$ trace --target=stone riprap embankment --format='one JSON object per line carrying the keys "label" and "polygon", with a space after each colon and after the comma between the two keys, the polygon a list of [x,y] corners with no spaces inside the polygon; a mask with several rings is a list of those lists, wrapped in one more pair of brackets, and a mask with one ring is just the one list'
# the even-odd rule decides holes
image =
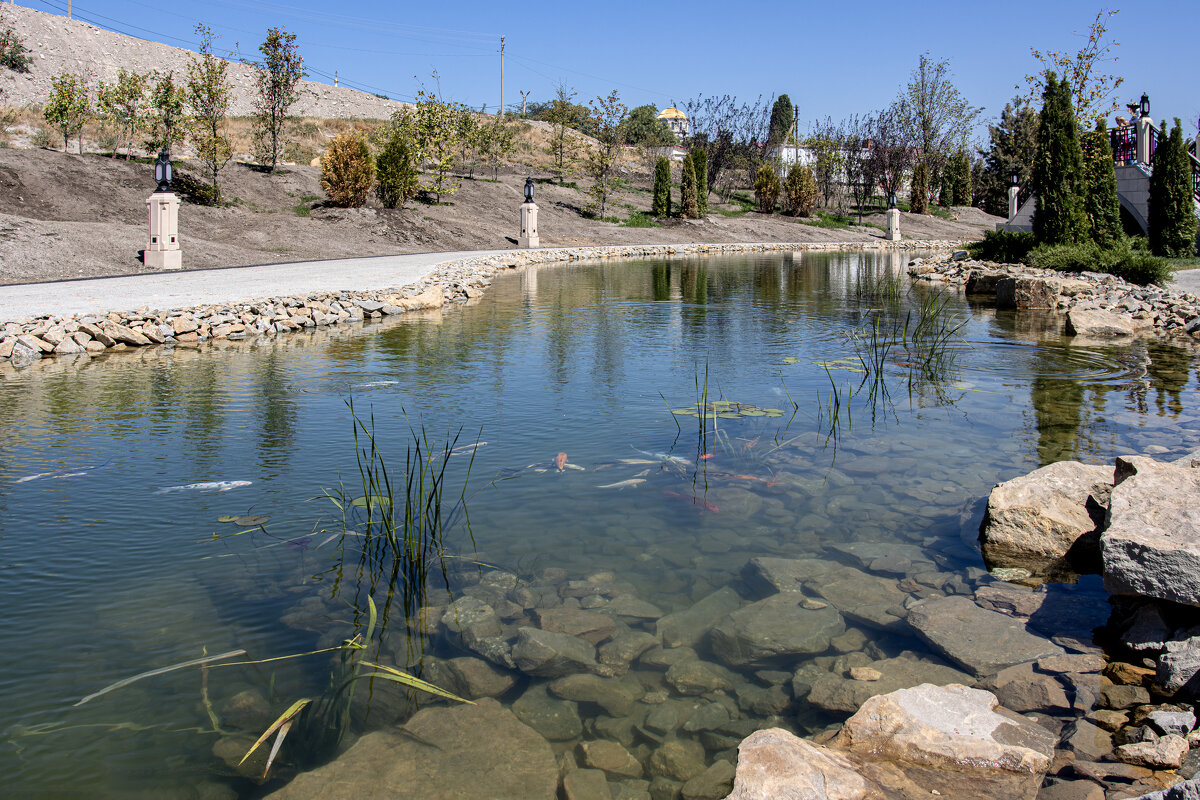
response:
{"label": "stone riprap embankment", "polygon": [[969,296],[994,297],[997,307],[1020,310],[1047,309],[1065,314],[1065,331],[1069,335],[1095,339],[1156,335],[1200,339],[1200,297],[1192,293],[1153,286],[1139,286],[1112,275],[1096,273],[1068,274],[1016,265],[971,260],[965,251],[960,251],[947,258],[916,261],[910,265],[909,272],[914,278],[962,287]]}
{"label": "stone riprap embankment", "polygon": [[[401,287],[364,291],[321,292],[307,295],[232,299],[229,303],[161,310],[147,308],[74,316],[43,315],[30,319],[0,321],[0,367],[23,367],[54,357],[80,357],[152,345],[193,344],[209,341],[249,339],[365,321],[460,302],[480,296],[495,274],[504,270],[553,263],[610,258],[653,258],[758,252],[891,249],[951,249],[955,243],[940,241],[913,241],[897,243],[782,243],[603,246],[525,250],[458,259],[439,264],[420,281]],[[214,280],[229,280],[229,273],[214,273]]]}

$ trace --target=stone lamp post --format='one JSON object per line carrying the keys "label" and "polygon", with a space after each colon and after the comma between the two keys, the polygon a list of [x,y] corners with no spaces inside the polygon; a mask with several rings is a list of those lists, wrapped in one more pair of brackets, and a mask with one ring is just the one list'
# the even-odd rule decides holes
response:
{"label": "stone lamp post", "polygon": [[180,200],[171,190],[173,171],[168,152],[164,149],[159,155],[155,165],[156,189],[147,200],[150,226],[149,242],[144,252],[143,264],[150,269],[181,269],[182,257],[178,234],[178,215]]}
{"label": "stone lamp post", "polygon": [[539,246],[539,237],[537,223],[538,208],[534,201],[534,183],[532,177],[527,177],[524,188],[524,196],[525,200],[520,209],[520,234],[518,240],[518,246],[522,248],[535,248]]}
{"label": "stone lamp post", "polygon": [[1153,120],[1150,116],[1148,95],[1143,94],[1140,101],[1139,117],[1136,121],[1136,160],[1145,165],[1149,165],[1151,161],[1150,140],[1150,130],[1153,125]]}
{"label": "stone lamp post", "polygon": [[901,241],[900,226],[900,212],[897,206],[897,200],[895,192],[890,192],[888,200],[888,209],[886,214],[887,220],[887,232],[886,236],[888,241]]}
{"label": "stone lamp post", "polygon": [[1015,170],[1011,173],[1010,186],[1008,196],[1008,219],[1011,220],[1015,218],[1019,207],[1019,173]]}

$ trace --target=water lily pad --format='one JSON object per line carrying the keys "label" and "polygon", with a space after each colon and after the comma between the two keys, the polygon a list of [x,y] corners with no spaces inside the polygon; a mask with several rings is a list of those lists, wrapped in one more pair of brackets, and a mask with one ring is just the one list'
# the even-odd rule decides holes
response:
{"label": "water lily pad", "polygon": [[774,413],[770,412],[766,412],[765,415],[768,418],[779,418],[784,416],[783,412]]}
{"label": "water lily pad", "polygon": [[750,410],[743,410],[740,412],[741,416],[750,417],[759,417],[766,416],[767,412],[761,410],[755,409]]}
{"label": "water lily pad", "polygon": [[247,515],[236,517],[233,521],[238,525],[244,527],[250,527],[264,525],[269,521],[269,517],[262,515]]}
{"label": "water lily pad", "polygon": [[671,409],[671,413],[678,415],[693,415],[697,413],[694,408],[674,408],[676,409]]}
{"label": "water lily pad", "polygon": [[768,414],[784,414],[783,410],[775,408],[763,408],[762,411]]}
{"label": "water lily pad", "polygon": [[787,357],[783,359],[783,363],[788,364],[795,364],[799,363],[799,359],[795,357]]}
{"label": "water lily pad", "polygon": [[738,413],[728,412],[722,412],[715,415],[719,418],[724,419],[738,419],[742,416]]}
{"label": "water lily pad", "polygon": [[238,519],[238,515],[224,515],[217,518],[218,523],[234,523]]}
{"label": "water lily pad", "polygon": [[386,511],[390,504],[389,498],[385,496],[362,496],[352,500],[351,505],[357,508],[364,509],[368,509],[372,511]]}

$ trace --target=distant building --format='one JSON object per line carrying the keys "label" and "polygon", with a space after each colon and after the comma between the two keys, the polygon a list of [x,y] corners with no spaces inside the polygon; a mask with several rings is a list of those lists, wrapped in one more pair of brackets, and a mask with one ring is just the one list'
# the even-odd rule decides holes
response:
{"label": "distant building", "polygon": [[666,123],[678,140],[682,140],[689,135],[690,126],[688,119],[684,113],[674,106],[672,100],[672,105],[661,112],[657,115],[657,119],[662,120]]}

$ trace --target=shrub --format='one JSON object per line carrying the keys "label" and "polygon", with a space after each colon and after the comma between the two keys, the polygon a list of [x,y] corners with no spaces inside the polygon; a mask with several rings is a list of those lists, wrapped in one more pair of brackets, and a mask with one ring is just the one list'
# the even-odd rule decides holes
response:
{"label": "shrub", "polygon": [[0,10],[0,66],[19,73],[29,73],[32,59],[23,42],[11,27],[4,23],[3,12]]}
{"label": "shrub", "polygon": [[93,114],[84,77],[68,73],[63,73],[51,78],[52,88],[51,94],[43,110],[43,119],[58,131],[63,138],[63,152],[67,151],[70,136],[78,136],[78,151],[82,154],[82,135],[84,125]]}
{"label": "shrub", "polygon": [[1049,244],[1077,243],[1087,239],[1087,223],[1083,206],[1083,159],[1077,122],[1074,114],[1069,82],[1059,82],[1053,72],[1048,72],[1038,132],[1038,141],[1032,178],[1033,190],[1037,200],[1033,221],[1034,233],[1040,243]]}
{"label": "shrub", "polygon": [[416,195],[420,187],[419,175],[414,154],[413,144],[402,127],[393,127],[376,158],[376,196],[385,208],[397,208]]}
{"label": "shrub", "polygon": [[1128,241],[1121,240],[1109,248],[1102,248],[1090,241],[1053,245],[1041,245],[1030,252],[1027,261],[1030,266],[1064,272],[1080,272],[1087,271],[1113,274],[1135,284],[1146,285],[1151,283],[1164,284],[1171,280],[1172,274],[1169,263],[1164,259],[1155,257],[1133,248]]}
{"label": "shrub", "polygon": [[671,210],[671,199],[670,195],[671,185],[671,172],[669,160],[663,156],[659,156],[656,162],[651,214],[655,217],[669,217]]}
{"label": "shrub", "polygon": [[681,188],[681,216],[688,219],[695,219],[700,217],[698,201],[697,183],[694,166],[694,161],[690,153],[684,160],[682,169]]}
{"label": "shrub", "polygon": [[922,161],[914,166],[910,192],[910,209],[913,214],[930,214],[929,199],[929,175],[927,165]]}
{"label": "shrub", "polygon": [[758,170],[754,185],[756,203],[760,212],[765,213],[773,213],[775,209],[781,190],[780,181],[774,169],[769,164],[764,164]]}
{"label": "shrub", "polygon": [[972,258],[999,263],[1023,263],[1037,243],[1033,233],[1018,231],[987,231],[983,240],[969,244],[967,248]]}
{"label": "shrub", "polygon": [[694,149],[692,155],[697,185],[697,196],[700,215],[704,216],[708,212],[707,153],[703,147]]}
{"label": "shrub", "polygon": [[362,207],[365,203],[374,178],[374,164],[365,139],[356,132],[352,131],[336,136],[330,143],[322,160],[322,173],[321,184],[333,205],[341,207]]}
{"label": "shrub", "polygon": [[783,185],[786,212],[794,216],[811,216],[815,208],[818,191],[811,168],[800,164],[795,164],[790,169]]}
{"label": "shrub", "polygon": [[1195,217],[1190,160],[1183,139],[1180,121],[1177,117],[1168,137],[1165,120],[1161,137],[1153,157],[1154,169],[1151,177],[1148,216],[1150,247],[1155,255],[1170,257],[1191,257],[1196,251],[1197,222]]}
{"label": "shrub", "polygon": [[1085,190],[1083,204],[1092,240],[1102,247],[1108,247],[1122,238],[1123,234],[1119,213],[1118,191],[1108,133],[1103,119],[1098,119],[1094,130],[1084,134],[1081,143],[1084,155],[1084,184]]}

